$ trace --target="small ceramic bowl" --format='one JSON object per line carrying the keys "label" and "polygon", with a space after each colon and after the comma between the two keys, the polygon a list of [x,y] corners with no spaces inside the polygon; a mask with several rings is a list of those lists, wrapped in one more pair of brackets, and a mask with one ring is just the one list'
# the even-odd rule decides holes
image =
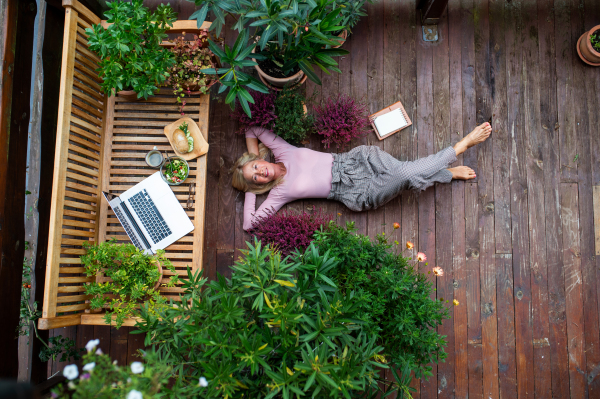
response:
{"label": "small ceramic bowl", "polygon": [[[173,186],[182,184],[187,178],[189,174],[189,165],[186,160],[178,156],[172,156],[165,159],[165,160],[161,166],[160,171],[161,176],[166,183]],[[165,175],[166,170],[168,165],[176,161],[178,161],[182,163],[186,169],[185,177],[179,181],[173,181],[172,179],[168,179]]]}

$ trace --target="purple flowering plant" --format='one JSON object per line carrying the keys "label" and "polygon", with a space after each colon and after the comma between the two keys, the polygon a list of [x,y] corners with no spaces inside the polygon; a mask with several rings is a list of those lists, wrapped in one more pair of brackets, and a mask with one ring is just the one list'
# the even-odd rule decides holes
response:
{"label": "purple flowering plant", "polygon": [[237,133],[243,134],[252,127],[257,126],[269,129],[273,129],[274,122],[277,118],[275,111],[275,106],[276,94],[272,92],[265,93],[257,92],[253,92],[251,93],[254,103],[248,103],[252,115],[250,118],[243,110],[239,102],[236,103],[236,107],[233,113],[233,118],[238,121],[240,128]]}
{"label": "purple flowering plant", "polygon": [[337,145],[338,149],[342,149],[354,139],[362,136],[366,134],[369,123],[368,118],[368,110],[365,104],[357,101],[346,95],[330,97],[319,106],[315,106],[315,119],[314,126],[317,133],[323,137],[322,143],[328,148],[333,144]]}
{"label": "purple flowering plant", "polygon": [[295,249],[305,250],[314,239],[314,233],[322,227],[327,229],[330,225],[330,221],[334,219],[332,214],[325,214],[321,209],[317,210],[313,208],[314,212],[310,213],[305,212],[299,213],[288,210],[284,210],[277,213],[272,212],[267,216],[260,219],[249,232],[265,244],[269,243],[274,245],[284,256],[291,254]]}

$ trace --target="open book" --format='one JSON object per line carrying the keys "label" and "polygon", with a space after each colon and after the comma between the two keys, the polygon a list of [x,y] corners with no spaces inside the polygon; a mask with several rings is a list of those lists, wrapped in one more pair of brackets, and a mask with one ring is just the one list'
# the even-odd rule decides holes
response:
{"label": "open book", "polygon": [[400,101],[369,116],[372,126],[380,140],[381,140],[411,125],[412,123]]}

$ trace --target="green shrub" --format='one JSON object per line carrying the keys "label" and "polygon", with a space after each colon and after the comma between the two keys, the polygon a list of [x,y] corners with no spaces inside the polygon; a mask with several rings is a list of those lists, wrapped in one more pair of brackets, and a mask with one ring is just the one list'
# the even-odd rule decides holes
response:
{"label": "green shrub", "polygon": [[303,106],[307,103],[307,99],[302,94],[299,90],[290,89],[286,88],[277,95],[275,102],[275,108],[274,112],[277,117],[274,122],[273,132],[287,141],[294,144],[298,144],[307,138],[311,132],[313,123],[313,117],[305,113]]}
{"label": "green shrub", "polygon": [[414,372],[417,378],[431,376],[431,367],[426,364],[445,360],[447,355],[444,350],[446,337],[437,333],[436,329],[448,315],[448,310],[442,302],[431,298],[432,284],[412,263],[408,258],[393,253],[385,235],[379,235],[374,243],[366,236],[357,234],[353,223],[347,223],[345,228],[331,222],[329,229],[317,232],[314,243],[322,253],[326,251],[338,260],[337,266],[330,271],[329,276],[338,287],[342,295],[353,293],[350,297],[357,310],[356,316],[365,323],[364,328],[368,331],[379,336],[378,342],[393,364],[403,369],[407,367]]}
{"label": "green shrub", "polygon": [[142,0],[135,0],[128,2],[117,0],[112,2],[107,2],[109,9],[105,14],[107,21],[111,25],[106,29],[99,24],[86,29],[90,50],[96,52],[100,58],[99,67],[99,76],[103,78],[102,88],[108,95],[112,95],[113,91],[128,90],[133,90],[138,93],[138,98],[145,97],[154,94],[169,75],[167,69],[175,63],[173,53],[159,46],[163,39],[167,38],[166,32],[176,19],[176,14],[169,5],[160,5],[152,14],[147,7],[143,7]]}
{"label": "green shrub", "polygon": [[382,348],[375,343],[376,335],[364,329],[357,317],[358,302],[350,291],[342,296],[328,276],[336,266],[337,260],[311,246],[304,253],[282,259],[278,252],[255,241],[233,267],[231,281],[219,275],[218,280],[207,283],[198,272],[195,276],[188,271],[189,282],[183,283],[186,290],[180,305],[162,309],[155,315],[142,308],[142,322],[137,325],[140,333],[146,333],[146,345],[153,345],[162,360],[173,367],[173,377],[179,380],[197,381],[203,375],[208,381],[208,389],[202,398],[274,398],[375,397],[378,390],[379,368],[387,368]]}
{"label": "green shrub", "polygon": [[600,31],[597,31],[590,35],[590,41],[595,51],[600,52]]}
{"label": "green shrub", "polygon": [[[115,237],[113,240],[96,245],[83,244],[87,254],[80,257],[88,277],[94,277],[100,272],[112,280],[105,282],[90,282],[85,287],[85,295],[93,295],[91,302],[91,309],[100,309],[109,306],[104,318],[107,324],[111,324],[111,318],[115,317],[116,328],[120,328],[126,318],[133,316],[140,301],[149,302],[151,310],[164,305],[166,301],[154,287],[161,277],[157,265],[159,261],[163,268],[167,268],[175,274],[175,270],[171,263],[165,256],[163,251],[158,251],[157,255],[147,255],[132,244],[117,244]],[[177,279],[173,276],[167,285],[173,287]]]}

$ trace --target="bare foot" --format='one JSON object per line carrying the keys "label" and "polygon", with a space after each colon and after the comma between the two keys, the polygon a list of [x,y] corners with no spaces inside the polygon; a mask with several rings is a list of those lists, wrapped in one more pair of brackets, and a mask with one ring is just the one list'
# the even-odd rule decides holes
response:
{"label": "bare foot", "polygon": [[490,135],[492,131],[491,125],[487,121],[474,129],[458,143],[454,147],[457,154],[458,155],[462,153],[467,149],[486,140]]}
{"label": "bare foot", "polygon": [[475,171],[472,169],[466,166],[457,166],[459,167],[449,168],[448,169],[452,174],[452,179],[468,180],[476,177]]}

